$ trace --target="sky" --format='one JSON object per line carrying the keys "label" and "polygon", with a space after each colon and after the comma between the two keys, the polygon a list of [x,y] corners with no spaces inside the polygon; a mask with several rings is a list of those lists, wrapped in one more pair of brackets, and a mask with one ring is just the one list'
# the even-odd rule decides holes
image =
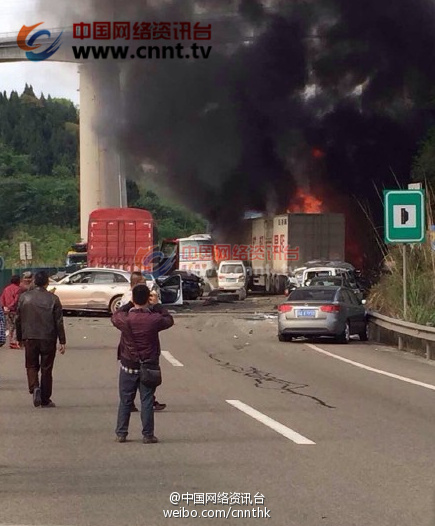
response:
{"label": "sky", "polygon": [[[26,83],[33,86],[36,95],[43,93],[47,96],[68,98],[78,105],[79,101],[79,83],[78,66],[74,64],[68,64],[26,61],[14,63],[0,63],[0,93],[6,90],[7,94],[14,90],[22,92]],[[38,13],[35,0],[0,0],[0,38],[3,33],[17,33],[23,25],[29,26],[44,21]],[[74,0],[57,0],[61,2]]]}

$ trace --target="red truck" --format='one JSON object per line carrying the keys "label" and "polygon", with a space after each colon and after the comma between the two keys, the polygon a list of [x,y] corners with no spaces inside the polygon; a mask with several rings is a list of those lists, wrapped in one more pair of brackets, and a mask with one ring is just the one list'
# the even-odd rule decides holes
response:
{"label": "red truck", "polygon": [[151,213],[147,210],[131,208],[109,208],[94,210],[90,215],[88,233],[88,267],[112,267],[132,271],[137,270],[153,272],[154,268],[154,259],[153,255],[156,243],[155,226]]}

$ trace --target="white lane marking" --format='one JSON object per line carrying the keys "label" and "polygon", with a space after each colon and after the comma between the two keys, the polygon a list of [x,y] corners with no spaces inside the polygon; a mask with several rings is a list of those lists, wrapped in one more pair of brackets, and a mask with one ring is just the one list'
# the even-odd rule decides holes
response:
{"label": "white lane marking", "polygon": [[312,441],[280,423],[238,400],[226,400],[226,402],[277,432],[296,443],[302,445],[315,445],[315,442]]}
{"label": "white lane marking", "polygon": [[435,385],[429,384],[391,373],[365,365],[343,357],[334,354],[320,348],[315,345],[311,344],[304,344],[317,352],[321,353],[359,368],[363,369],[382,375],[415,385],[431,390],[435,391]]}
{"label": "white lane marking", "polygon": [[174,358],[170,352],[166,351],[161,351],[161,353],[166,360],[172,365],[176,367],[183,367],[184,365],[179,361],[175,358]]}

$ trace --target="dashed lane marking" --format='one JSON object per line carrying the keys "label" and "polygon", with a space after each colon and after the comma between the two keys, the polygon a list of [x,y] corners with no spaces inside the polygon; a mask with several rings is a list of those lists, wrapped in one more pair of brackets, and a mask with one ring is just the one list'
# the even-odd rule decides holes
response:
{"label": "dashed lane marking", "polygon": [[184,367],[184,365],[173,356],[170,352],[166,351],[162,351],[161,353],[166,360],[172,365],[175,367]]}
{"label": "dashed lane marking", "polygon": [[287,427],[275,420],[260,412],[248,405],[238,400],[226,400],[226,402],[236,408],[260,422],[297,444],[302,445],[315,445],[315,442],[312,441],[288,427]]}

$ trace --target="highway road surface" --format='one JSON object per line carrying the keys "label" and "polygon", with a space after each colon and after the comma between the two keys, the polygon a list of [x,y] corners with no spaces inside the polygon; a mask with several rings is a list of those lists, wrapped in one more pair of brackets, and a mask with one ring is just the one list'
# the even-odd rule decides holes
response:
{"label": "highway road surface", "polygon": [[158,400],[168,404],[167,409],[156,414],[156,433],[161,443],[142,445],[139,414],[132,414],[129,442],[116,444],[114,431],[117,408],[117,332],[106,317],[66,318],[68,344],[66,355],[56,357],[54,392],[55,409],[35,409],[26,388],[23,352],[0,348],[0,525],[65,526],[153,526],[176,524],[312,526],[424,526],[435,525],[435,364],[393,349],[356,340],[345,346],[325,341],[280,343],[276,336],[276,319],[257,320],[246,314],[203,314],[176,316],[176,326],[162,334],[164,384],[158,391]]}

